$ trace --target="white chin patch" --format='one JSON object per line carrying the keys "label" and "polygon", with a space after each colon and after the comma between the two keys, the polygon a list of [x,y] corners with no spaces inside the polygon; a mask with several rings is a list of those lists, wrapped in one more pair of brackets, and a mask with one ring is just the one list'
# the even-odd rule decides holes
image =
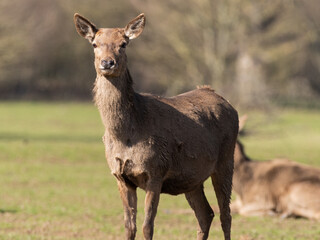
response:
{"label": "white chin patch", "polygon": [[99,68],[100,70],[105,71],[113,70],[115,67],[115,65],[114,65],[109,68],[105,68],[101,66]]}

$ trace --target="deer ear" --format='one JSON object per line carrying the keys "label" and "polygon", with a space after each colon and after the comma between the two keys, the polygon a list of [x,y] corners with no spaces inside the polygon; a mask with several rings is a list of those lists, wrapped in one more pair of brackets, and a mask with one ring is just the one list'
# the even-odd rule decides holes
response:
{"label": "deer ear", "polygon": [[95,25],[88,20],[77,13],[74,16],[74,21],[76,29],[80,36],[81,36],[87,39],[91,42],[93,41],[95,35],[98,30]]}
{"label": "deer ear", "polygon": [[138,37],[142,32],[144,28],[146,20],[144,13],[141,13],[141,14],[129,22],[127,26],[125,28],[125,35],[130,39],[134,39]]}
{"label": "deer ear", "polygon": [[247,114],[244,115],[239,118],[239,132],[240,134],[243,130],[248,117]]}

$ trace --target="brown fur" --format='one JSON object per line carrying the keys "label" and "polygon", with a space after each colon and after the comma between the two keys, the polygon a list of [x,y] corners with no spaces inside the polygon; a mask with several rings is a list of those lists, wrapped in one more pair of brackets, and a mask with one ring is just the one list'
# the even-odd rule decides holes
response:
{"label": "brown fur", "polygon": [[[237,113],[229,103],[208,87],[188,92],[174,97],[168,98],[134,92],[132,85],[132,79],[127,68],[125,50],[119,46],[123,43],[135,38],[142,32],[145,22],[145,16],[141,14],[130,22],[124,29],[119,28],[113,29],[101,28],[90,32],[98,32],[90,42],[97,45],[95,49],[95,64],[97,75],[94,89],[95,97],[95,102],[100,112],[105,128],[104,141],[107,160],[112,173],[117,179],[125,213],[126,239],[134,239],[136,231],[136,207],[137,203],[136,188],[140,187],[146,191],[145,208],[145,218],[143,226],[144,239],[152,239],[154,220],[156,214],[160,193],[167,193],[175,195],[184,193],[199,222],[198,239],[207,239],[210,227],[214,214],[203,192],[203,182],[211,176],[220,207],[222,227],[225,235],[225,239],[230,240],[231,219],[229,205],[231,191],[233,168],[233,153],[238,130],[238,120]],[[110,59],[117,64],[114,68],[106,70],[101,68],[101,62],[105,59]],[[81,27],[83,20],[79,24],[79,15],[75,14],[75,21],[78,32],[89,26],[95,26],[88,21],[85,27]]]}
{"label": "brown fur", "polygon": [[[320,220],[320,169],[314,168],[285,159],[276,159],[268,161],[253,161],[245,154],[244,147],[238,139],[236,146],[234,156],[235,166],[233,180],[234,190],[236,194],[236,202],[232,204],[232,208],[233,212],[237,212],[243,215],[257,215],[278,214],[283,217],[296,216]],[[245,124],[240,123],[241,127]]]}

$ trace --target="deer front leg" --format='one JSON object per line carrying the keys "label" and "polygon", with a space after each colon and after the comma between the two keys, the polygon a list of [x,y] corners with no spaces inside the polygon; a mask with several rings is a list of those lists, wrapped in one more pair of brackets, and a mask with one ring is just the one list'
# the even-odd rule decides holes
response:
{"label": "deer front leg", "polygon": [[121,197],[123,203],[124,211],[124,216],[126,235],[126,239],[129,240],[133,240],[135,239],[136,231],[136,224],[137,204],[137,199],[136,188],[131,186],[128,186],[125,182],[118,180],[118,186]]}
{"label": "deer front leg", "polygon": [[159,201],[161,189],[161,184],[147,184],[149,185],[146,192],[145,203],[145,217],[143,225],[143,231],[144,239],[147,240],[152,240],[154,227],[154,221],[157,211],[157,209]]}

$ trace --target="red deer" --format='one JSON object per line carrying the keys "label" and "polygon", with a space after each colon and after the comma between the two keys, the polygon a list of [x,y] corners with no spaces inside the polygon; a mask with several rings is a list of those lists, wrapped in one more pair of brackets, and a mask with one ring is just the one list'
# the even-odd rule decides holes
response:
{"label": "red deer", "polygon": [[[250,159],[246,154],[243,146],[239,140],[237,140],[234,156],[234,165],[233,188],[236,194],[236,200],[232,205],[232,212],[237,212],[242,215],[279,215],[283,218],[293,216],[320,220],[320,169],[314,168],[285,159],[275,159],[267,161],[255,161]],[[241,117],[239,124],[241,129],[244,125],[245,118]]]}
{"label": "red deer", "polygon": [[236,110],[225,100],[211,89],[207,87],[200,88],[177,96],[168,98],[147,94],[136,93],[133,89],[131,76],[127,67],[127,60],[125,49],[129,42],[141,34],[145,25],[145,17],[142,13],[127,24],[126,28],[99,28],[82,16],[75,14],[74,19],[77,32],[83,37],[89,40],[94,49],[95,57],[95,67],[97,75],[94,88],[94,99],[100,113],[105,129],[105,133],[103,137],[106,158],[111,171],[116,178],[124,208],[124,217],[126,233],[126,239],[134,239],[136,234],[136,224],[137,202],[136,187],[146,190],[145,205],[145,217],[143,225],[143,232],[144,238],[149,240],[153,238],[154,224],[160,193],[166,193],[175,195],[184,193],[187,200],[194,211],[198,222],[198,239],[207,239],[210,227],[214,214],[205,196],[203,189],[203,182],[211,176],[221,213],[220,219],[226,240],[230,239],[231,220],[230,209],[230,197],[232,184],[234,148],[238,132],[238,118]]}

